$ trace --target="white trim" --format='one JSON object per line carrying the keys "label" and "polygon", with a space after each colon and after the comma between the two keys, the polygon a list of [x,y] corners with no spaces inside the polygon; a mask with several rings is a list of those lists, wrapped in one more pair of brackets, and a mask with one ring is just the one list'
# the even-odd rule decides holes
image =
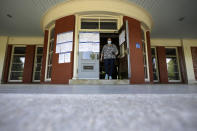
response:
{"label": "white trim", "polygon": [[[155,60],[156,64],[156,69],[157,79],[159,80],[154,80],[154,79],[153,77],[153,82],[159,82],[160,81],[159,74],[158,62],[157,55],[157,51],[156,47],[152,47],[150,48],[154,48],[155,52],[155,58],[156,62]],[[152,51],[151,53],[151,62],[152,60]]]}
{"label": "white trim", "polygon": [[[121,18],[124,18],[120,15],[116,16],[115,15],[111,15],[97,14],[92,14],[90,15],[79,15],[78,18],[78,22],[79,20],[78,24],[78,28],[79,32],[98,32],[109,33],[113,33],[118,32],[118,31],[122,25]],[[98,19],[99,27],[99,29],[81,29],[81,19]],[[117,29],[113,30],[109,29],[100,29],[100,21],[101,19],[105,19],[109,20],[111,19],[115,20],[113,19],[117,20]]]}
{"label": "white trim", "polygon": [[[11,69],[13,64],[13,56],[14,54],[13,53],[14,53],[14,49],[15,49],[15,47],[26,47],[26,45],[14,45],[12,46],[12,51],[11,52],[10,66],[9,65],[8,82],[23,82],[23,79],[22,80],[10,80]],[[21,54],[21,55],[24,55],[26,57],[26,51],[25,51],[25,54]],[[25,65],[25,61],[24,61],[24,65]],[[23,69],[23,73],[24,73],[24,69]],[[25,49],[25,50],[27,50]],[[18,55],[18,54],[17,55]],[[20,55],[20,54],[19,54]],[[21,71],[20,72],[21,72]]]}
{"label": "white trim", "polygon": [[[182,81],[180,68],[180,64],[179,60],[178,51],[177,47],[165,47],[166,50],[166,48],[170,49],[168,48],[175,49],[176,49],[176,58],[177,63],[178,67],[179,79],[180,80],[170,80],[168,79],[169,84],[171,82],[181,82]],[[170,57],[175,57],[174,55]],[[167,59],[167,54],[166,57]],[[168,56],[170,56],[169,54]],[[167,66],[167,63],[166,64]],[[167,71],[168,73],[168,70]]]}
{"label": "white trim", "polygon": [[153,24],[152,18],[148,12],[141,7],[132,2],[131,2],[127,0],[68,0],[70,1],[66,1],[62,2],[51,8],[43,15],[41,22],[42,29],[44,30],[51,22],[63,17],[76,14],[79,13],[94,13],[113,14],[121,14],[138,20],[145,24],[149,29],[151,29]]}
{"label": "white trim", "polygon": [[78,56],[79,42],[79,36],[78,38],[79,32],[78,26],[79,24],[79,17],[76,13],[75,18],[75,35],[74,33],[75,37],[75,38],[74,42],[75,40],[74,48],[74,57],[73,72],[73,78],[71,79],[77,79],[78,77],[78,72],[77,74],[78,66]]}
{"label": "white trim", "polygon": [[[146,63],[147,65],[146,65],[146,68],[147,68],[147,76],[148,76],[148,78],[145,78],[145,80],[146,82],[150,82],[150,72],[149,72],[149,59],[148,59],[148,49],[147,49],[147,36],[146,36],[146,32],[147,30],[145,29],[146,28],[141,25],[141,29],[143,31],[143,34],[144,34],[144,44],[145,44],[145,50],[146,50]],[[144,54],[143,54],[143,57],[144,57]],[[143,52],[144,53],[144,52]]]}
{"label": "white trim", "polygon": [[[48,67],[48,60],[49,52],[49,48],[50,40],[51,30],[55,28],[55,24],[54,24],[49,28],[48,33],[47,49],[46,59],[45,72],[45,80],[43,80],[47,82],[52,80],[50,79],[52,78],[47,78],[47,73],[48,69],[47,71]],[[55,42],[55,41],[54,40],[54,42]]]}

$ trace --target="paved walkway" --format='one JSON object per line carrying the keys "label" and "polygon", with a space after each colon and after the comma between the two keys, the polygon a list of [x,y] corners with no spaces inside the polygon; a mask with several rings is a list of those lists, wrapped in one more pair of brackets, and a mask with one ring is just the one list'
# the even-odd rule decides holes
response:
{"label": "paved walkway", "polygon": [[117,86],[75,86],[53,85],[13,85],[0,85],[0,131],[55,131],[53,130],[62,131],[197,131],[197,85],[137,85]]}

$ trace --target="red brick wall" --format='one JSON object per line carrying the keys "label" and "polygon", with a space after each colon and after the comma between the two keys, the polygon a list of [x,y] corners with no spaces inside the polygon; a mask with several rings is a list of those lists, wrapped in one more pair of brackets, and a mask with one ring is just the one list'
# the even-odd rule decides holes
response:
{"label": "red brick wall", "polygon": [[40,82],[43,83],[44,83],[45,78],[45,74],[46,62],[47,51],[48,37],[48,30],[45,30],[44,39],[43,55],[42,60],[41,76],[40,79],[41,79]]}
{"label": "red brick wall", "polygon": [[[123,17],[124,23],[127,19],[128,23],[129,29],[129,34],[130,52],[130,56],[131,70],[131,74],[130,83],[133,84],[140,84],[145,83],[144,72],[143,54],[142,45],[141,30],[141,26],[140,22],[132,18],[130,18],[126,16]],[[136,48],[136,43],[138,43],[140,44],[140,48]]]}
{"label": "red brick wall", "polygon": [[[73,15],[69,16],[67,16],[60,19],[56,20],[55,25],[55,41],[53,57],[52,68],[52,81],[50,82],[57,84],[67,84],[69,83],[69,79],[72,79],[73,73],[73,67],[74,55],[74,51],[71,52],[71,63],[65,63],[59,64],[58,62],[59,54],[55,53],[56,47],[56,42],[57,34],[70,31],[73,31],[73,38],[75,33],[74,31],[75,29],[75,16]],[[73,51],[74,49],[74,37],[73,39]]]}
{"label": "red brick wall", "polygon": [[8,82],[9,72],[11,57],[12,49],[12,45],[8,45],[7,48],[5,61],[4,66],[3,80],[3,83],[7,83]]}
{"label": "red brick wall", "polygon": [[147,51],[148,57],[149,67],[149,71],[150,83],[153,83],[153,72],[152,61],[151,48],[150,36],[150,32],[148,30],[146,33],[147,45],[147,49],[148,53]]}
{"label": "red brick wall", "polygon": [[32,83],[33,70],[34,64],[35,50],[35,45],[27,45],[26,48],[25,61],[23,75],[23,83]]}
{"label": "red brick wall", "polygon": [[191,50],[193,63],[194,71],[196,81],[197,79],[197,47],[191,47]]}
{"label": "red brick wall", "polygon": [[168,83],[168,74],[166,60],[166,56],[165,47],[161,46],[157,47],[157,55],[158,63],[159,73],[160,83]]}

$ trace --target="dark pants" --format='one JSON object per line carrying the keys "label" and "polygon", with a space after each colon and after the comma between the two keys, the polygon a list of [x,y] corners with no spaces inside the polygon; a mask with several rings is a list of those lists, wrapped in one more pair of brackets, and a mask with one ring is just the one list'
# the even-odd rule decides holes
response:
{"label": "dark pants", "polygon": [[110,76],[112,76],[113,69],[114,67],[114,63],[115,59],[104,59],[104,63],[106,75],[107,74]]}

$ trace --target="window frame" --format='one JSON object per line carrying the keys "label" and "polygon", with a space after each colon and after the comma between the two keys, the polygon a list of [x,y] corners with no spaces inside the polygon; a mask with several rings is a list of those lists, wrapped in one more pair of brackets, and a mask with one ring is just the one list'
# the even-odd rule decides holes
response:
{"label": "window frame", "polygon": [[[176,50],[176,56],[178,68],[179,78],[179,80],[169,80],[169,79],[168,77],[168,82],[181,82],[182,81],[180,69],[180,63],[179,58],[178,51],[177,47],[165,47],[165,49],[175,49]],[[167,56],[171,56],[174,57],[175,55],[168,55],[164,54],[166,55],[166,60],[167,58]],[[167,63],[166,61],[166,65],[167,67]],[[168,74],[168,70],[167,68],[167,72]]]}
{"label": "window frame", "polygon": [[[11,80],[10,77],[12,71],[11,71],[13,63],[13,61],[14,51],[15,47],[25,47],[25,54],[16,54],[19,55],[24,55],[25,58],[26,56],[26,45],[13,45],[12,48],[11,54],[10,65],[9,69],[8,82],[23,82],[23,78],[22,80]],[[24,64],[25,66],[25,62],[24,60]],[[24,74],[24,70],[23,68],[23,72]]]}
{"label": "window frame", "polygon": [[[155,82],[159,82],[160,80],[159,74],[159,70],[158,66],[159,68],[158,64],[157,51],[156,47],[152,47],[150,48],[155,50],[155,55],[156,65],[156,69],[157,79],[159,80],[154,80],[154,77],[153,80]],[[152,54],[151,52],[151,54],[151,61],[153,57]],[[154,73],[154,72],[153,71],[153,73]]]}
{"label": "window frame", "polygon": [[[121,22],[122,16],[107,15],[99,14],[96,14],[92,15],[83,15],[79,16],[79,24],[78,22],[79,26],[78,24],[79,30],[79,32],[104,32],[108,33],[109,31],[109,33],[114,32],[118,32],[118,31],[120,28],[122,24]],[[81,26],[82,19],[98,19],[98,29],[82,29]],[[116,20],[117,22],[117,29],[100,29],[100,24],[102,21],[100,20],[109,20],[109,22],[111,22],[110,20]]]}
{"label": "window frame", "polygon": [[[40,82],[40,80],[36,80],[34,79],[36,70],[37,62],[37,49],[38,47],[42,47],[43,49],[43,45],[36,45],[35,50],[34,63],[33,71],[32,82]],[[42,61],[41,62],[41,67],[40,74],[42,70]],[[42,54],[42,59],[43,61],[43,52]]]}
{"label": "window frame", "polygon": [[[145,53],[146,57],[146,61],[147,75],[149,77],[145,78],[144,76],[145,82],[150,82],[150,77],[149,66],[148,55],[147,42],[146,30],[145,27],[144,28],[141,24],[141,31],[143,31],[144,36],[144,40],[141,41],[144,42],[145,46],[145,50],[146,52]],[[144,53],[143,46],[142,44],[143,56],[143,64],[144,62]],[[145,72],[144,70],[144,74],[145,76]],[[145,68],[145,65],[144,66]]]}
{"label": "window frame", "polygon": [[[48,66],[49,53],[49,49],[51,38],[50,39],[51,31],[54,29],[55,32],[55,24],[54,24],[49,28],[48,37],[47,50],[46,60],[45,73],[45,81],[47,82],[51,81],[51,77],[49,78],[47,78]],[[55,47],[55,35],[53,39],[54,39],[54,45]],[[53,54],[54,52],[54,48],[53,49]],[[52,68],[52,65],[51,66]]]}

